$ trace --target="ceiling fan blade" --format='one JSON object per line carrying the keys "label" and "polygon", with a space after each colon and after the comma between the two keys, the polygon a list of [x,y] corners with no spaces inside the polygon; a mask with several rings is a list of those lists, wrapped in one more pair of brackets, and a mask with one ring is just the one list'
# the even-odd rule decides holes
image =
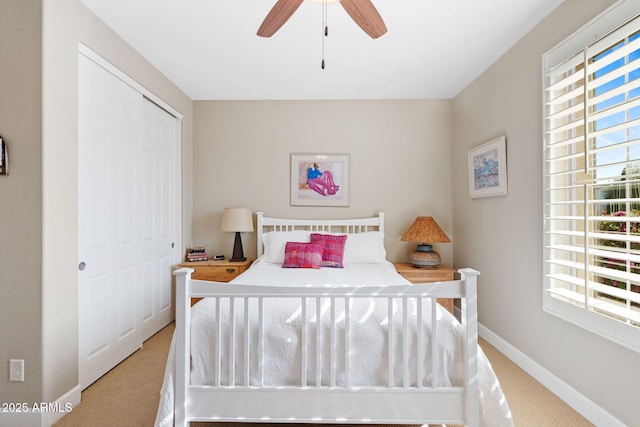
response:
{"label": "ceiling fan blade", "polygon": [[258,36],[265,37],[270,37],[278,31],[297,9],[304,0],[278,0],[277,2],[265,18],[260,27],[257,33]]}
{"label": "ceiling fan blade", "polygon": [[340,2],[347,12],[356,23],[359,26],[371,37],[375,39],[385,34],[387,30],[385,23],[377,10],[370,0],[340,0]]}

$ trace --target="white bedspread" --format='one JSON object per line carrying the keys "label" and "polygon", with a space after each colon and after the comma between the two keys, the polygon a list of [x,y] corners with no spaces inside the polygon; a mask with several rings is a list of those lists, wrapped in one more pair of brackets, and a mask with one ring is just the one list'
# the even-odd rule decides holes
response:
{"label": "white bedspread", "polygon": [[351,286],[406,285],[411,283],[399,274],[398,275],[392,263],[364,264],[349,264],[342,268],[323,268],[319,269],[297,268],[282,269],[280,265],[267,262],[261,257],[247,270],[231,282],[235,284],[291,286],[338,286],[342,284]]}
{"label": "white bedspread", "polygon": [[[314,286],[365,285],[405,285],[409,282],[397,274],[392,264],[354,264],[342,269],[323,268],[319,270],[307,269],[283,269],[278,265],[257,261],[251,268],[234,280],[233,284]],[[350,350],[352,357],[349,371],[351,386],[385,385],[387,360],[384,328],[379,327],[387,322],[388,308],[385,304],[370,300],[363,303],[355,303],[348,309],[352,320]],[[269,332],[265,348],[265,383],[273,385],[294,385],[298,379],[300,370],[299,347],[300,301],[275,301],[270,299],[265,302],[265,330]],[[191,383],[195,385],[213,384],[215,366],[213,329],[216,307],[212,300],[204,299],[192,307],[192,362]],[[439,328],[438,358],[441,362],[437,378],[440,386],[454,386],[462,384],[462,356],[460,346],[462,335],[462,327],[448,311],[438,306],[437,316],[443,326]],[[511,414],[495,374],[482,350],[478,347],[478,363],[482,425],[489,427],[513,426]],[[172,340],[155,426],[167,427],[173,425],[174,363],[174,343]],[[322,314],[322,335],[329,336],[328,314]],[[426,362],[424,384],[430,386],[433,376],[430,370],[430,363]],[[312,360],[307,369],[308,378],[315,378],[315,365]],[[257,372],[258,363],[254,356],[250,362],[251,372]],[[424,319],[431,319],[430,304],[425,305]],[[328,377],[328,362],[321,367],[323,379]],[[396,328],[396,343],[402,342],[402,331]],[[431,346],[426,343],[425,360],[429,362]],[[223,384],[228,381],[228,371],[223,371],[220,376]],[[400,365],[394,377],[399,381],[402,377]],[[236,381],[242,383],[241,373],[239,368],[236,373]],[[259,381],[253,375],[249,381],[255,386]],[[339,374],[337,380],[339,385],[344,383],[344,377]],[[235,321],[243,322],[239,309]],[[228,323],[228,309],[222,316]],[[228,366],[228,361],[223,359],[222,366]],[[415,332],[410,339],[415,345]],[[399,347],[397,360],[402,360]],[[229,339],[223,339],[224,345],[228,345]]]}

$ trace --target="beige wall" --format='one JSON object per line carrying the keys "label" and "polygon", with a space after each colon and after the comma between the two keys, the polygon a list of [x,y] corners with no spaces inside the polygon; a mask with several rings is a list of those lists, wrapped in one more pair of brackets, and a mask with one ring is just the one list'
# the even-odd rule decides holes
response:
{"label": "beige wall", "polygon": [[[612,4],[612,0],[566,0],[562,5],[480,77],[455,98],[454,105],[454,143],[452,150],[454,209],[454,226],[457,243],[454,247],[454,259],[457,264],[471,265],[482,272],[479,284],[479,316],[481,323],[579,392],[627,425],[635,425],[639,418],[637,392],[640,381],[640,355],[600,337],[543,312],[542,303],[542,123],[541,55]],[[506,135],[507,144],[509,196],[470,200],[468,195],[466,150],[500,135]]]}
{"label": "beige wall", "polygon": [[[191,170],[192,101],[98,20],[77,0],[0,0],[0,133],[10,145],[12,157],[11,175],[0,178],[0,301],[0,365],[7,366],[9,358],[25,358],[25,383],[8,382],[5,373],[0,378],[0,402],[32,402],[53,401],[74,388],[78,383],[77,218],[77,72],[78,42],[82,42],[183,114],[183,171]],[[183,217],[191,218],[191,175],[187,173],[183,181]],[[190,222],[185,220],[184,235],[191,235]]]}
{"label": "beige wall", "polygon": [[[451,101],[442,100],[390,101],[211,101],[194,102],[194,238],[192,244],[208,246],[210,252],[231,255],[233,244],[233,233],[219,232],[223,207],[245,207],[273,216],[315,218],[366,217],[381,211],[387,212],[385,242],[390,261],[406,261],[408,253],[415,249],[415,245],[399,241],[417,215],[432,215],[453,241],[449,157],[449,146],[451,138]],[[290,152],[315,153],[350,153],[350,207],[290,207]],[[244,256],[255,258],[255,233],[243,233]],[[445,263],[451,263],[452,244],[436,245]]]}
{"label": "beige wall", "polygon": [[[0,368],[0,402],[15,402],[39,399],[41,392],[41,302],[42,192],[42,167],[41,62],[41,27],[42,9],[40,0],[0,0],[0,134],[9,146],[11,158],[10,175],[0,177]],[[8,362],[10,358],[25,359],[25,382],[8,382]]]}

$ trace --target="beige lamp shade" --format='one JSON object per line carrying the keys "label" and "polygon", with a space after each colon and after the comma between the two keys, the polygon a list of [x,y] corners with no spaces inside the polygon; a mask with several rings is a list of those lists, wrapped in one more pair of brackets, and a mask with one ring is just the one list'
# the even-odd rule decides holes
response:
{"label": "beige lamp shade", "polygon": [[225,208],[223,214],[221,230],[227,232],[252,232],[254,231],[252,215],[252,211],[247,208]]}
{"label": "beige lamp shade", "polygon": [[225,208],[223,214],[221,230],[225,232],[235,232],[233,255],[230,261],[245,261],[240,232],[254,232],[252,214],[251,209],[243,208]]}
{"label": "beige lamp shade", "polygon": [[416,219],[401,239],[402,241],[418,243],[417,250],[411,253],[409,258],[412,265],[419,268],[436,268],[441,262],[441,258],[439,254],[432,249],[431,243],[446,243],[451,241],[432,217],[425,217],[421,216]]}

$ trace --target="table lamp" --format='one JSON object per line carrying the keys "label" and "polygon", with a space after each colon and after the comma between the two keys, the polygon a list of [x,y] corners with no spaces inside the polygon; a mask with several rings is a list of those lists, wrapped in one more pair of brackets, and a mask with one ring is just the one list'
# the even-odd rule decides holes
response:
{"label": "table lamp", "polygon": [[432,217],[427,217],[421,216],[416,218],[411,226],[401,239],[402,241],[418,243],[417,250],[410,254],[410,261],[413,266],[419,268],[434,268],[441,264],[441,258],[438,252],[434,251],[431,244],[434,243],[446,243],[451,241]]}
{"label": "table lamp", "polygon": [[234,262],[246,260],[243,253],[242,242],[240,232],[253,232],[254,230],[251,210],[246,208],[224,208],[221,230],[225,232],[235,232],[235,238],[232,258],[229,260]]}

